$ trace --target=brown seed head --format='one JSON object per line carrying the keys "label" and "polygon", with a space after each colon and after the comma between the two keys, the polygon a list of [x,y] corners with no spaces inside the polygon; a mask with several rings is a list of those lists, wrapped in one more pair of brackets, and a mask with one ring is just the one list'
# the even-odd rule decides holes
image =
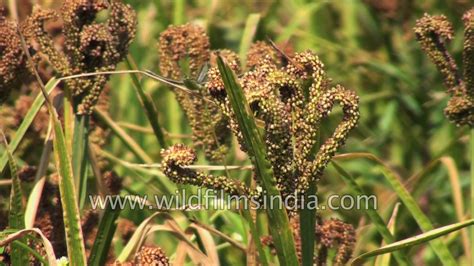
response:
{"label": "brown seed head", "polygon": [[345,223],[340,220],[331,218],[331,219],[323,222],[323,224],[318,226],[316,230],[316,234],[320,241],[321,245],[327,248],[334,248],[338,251],[336,251],[335,263],[338,265],[343,265],[348,262],[352,255],[356,239],[355,238],[355,231],[353,226],[349,224]]}
{"label": "brown seed head", "polygon": [[162,266],[166,266],[170,265],[168,257],[166,255],[163,250],[159,247],[142,247],[139,252],[135,255],[134,262],[138,265],[145,265]]}
{"label": "brown seed head", "polygon": [[0,14],[0,104],[4,102],[9,95],[11,90],[17,86],[20,80],[20,76],[24,73],[26,66],[26,62],[21,43],[17,30],[16,24],[7,20],[4,16]]}
{"label": "brown seed head", "polygon": [[103,177],[104,183],[107,188],[112,195],[119,195],[122,188],[122,180],[115,171],[111,170],[113,171],[108,171],[103,174]]}
{"label": "brown seed head", "polygon": [[159,42],[160,60],[160,68],[161,74],[167,77],[175,79],[180,79],[183,77],[182,68],[187,66],[182,63],[187,63],[189,72],[184,74],[192,77],[196,77],[200,69],[209,59],[210,54],[209,49],[210,45],[209,40],[203,28],[192,24],[184,24],[186,25],[175,26],[173,25],[168,27],[165,31],[160,34]]}

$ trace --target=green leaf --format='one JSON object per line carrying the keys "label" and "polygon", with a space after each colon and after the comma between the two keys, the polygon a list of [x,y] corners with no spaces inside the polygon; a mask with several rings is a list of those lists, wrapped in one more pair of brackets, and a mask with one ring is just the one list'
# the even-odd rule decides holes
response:
{"label": "green leaf", "polygon": [[34,223],[43,191],[44,185],[46,181],[46,176],[48,164],[49,164],[52,151],[52,123],[48,123],[49,125],[42,152],[35,176],[35,183],[28,197],[25,212],[25,228],[33,228]]}
{"label": "green leaf", "polygon": [[161,212],[155,212],[144,220],[142,222],[137,228],[128,242],[117,258],[117,262],[123,263],[129,260],[135,253],[143,242],[146,236],[150,229],[149,225],[155,217],[165,215]]}
{"label": "green leaf", "polygon": [[153,163],[152,159],[140,146],[133,138],[129,135],[118,125],[104,112],[96,109],[94,111],[94,117],[102,122],[111,129],[112,132],[133,152],[142,162],[149,163]]}
{"label": "green leaf", "polygon": [[[301,235],[302,255],[302,265],[307,266],[313,265],[314,253],[315,245],[316,213],[316,209],[304,208],[300,210],[300,231]],[[305,202],[307,202],[309,195],[316,195],[317,189],[316,183],[313,182],[305,195]]]}
{"label": "green leaf", "polygon": [[252,236],[257,250],[259,255],[259,259],[263,266],[264,265],[269,265],[268,260],[268,258],[265,252],[264,252],[262,244],[260,240],[261,235],[257,227],[256,223],[255,223],[251,214],[250,210],[246,209],[242,209],[241,212],[242,215],[247,222],[248,225],[250,229],[250,232]]}
{"label": "green leaf", "polygon": [[116,221],[119,216],[121,210],[118,208],[111,208],[109,200],[104,213],[98,228],[98,232],[93,245],[89,258],[89,265],[104,265],[106,261],[113,236],[115,232],[117,226]]}
{"label": "green leaf", "polygon": [[[38,261],[44,265],[49,265],[47,261],[35,250],[30,247],[26,244],[20,241],[16,240],[11,243],[12,247],[12,254],[20,255],[23,254],[28,254],[28,253],[34,256]],[[12,265],[27,265],[28,263],[28,255],[24,256],[23,257],[24,261],[20,263],[25,263],[23,264],[16,264],[13,262],[12,261]],[[13,257],[12,260],[13,261]]]}
{"label": "green leaf", "polygon": [[[397,175],[381,160],[372,154],[368,153],[351,153],[335,157],[335,159],[348,158],[364,158],[376,162],[380,167],[381,171],[400,199],[423,231],[426,232],[433,230],[433,226],[427,216],[422,211],[414,199],[409,192],[404,186]],[[440,240],[436,239],[429,244],[433,249],[438,257],[444,265],[456,265],[456,263],[446,244]]]}
{"label": "green leaf", "polygon": [[471,225],[474,225],[474,219],[466,221],[441,227],[441,228],[434,229],[413,237],[408,238],[385,246],[381,248],[365,253],[359,256],[352,261],[351,265],[359,265],[368,258],[379,255],[395,251],[428,242],[429,241],[439,240],[438,238]]}
{"label": "green leaf", "polygon": [[59,181],[58,183],[60,192],[61,202],[63,210],[63,215],[68,255],[68,258],[72,266],[80,266],[85,265],[86,261],[85,250],[80,222],[79,207],[74,182],[74,178],[72,170],[71,160],[68,154],[66,142],[63,130],[56,111],[45,93],[57,84],[49,82],[46,88],[41,88],[53,123],[53,129],[54,133],[53,146],[56,169],[59,176]]}
{"label": "green leaf", "polygon": [[[375,209],[371,201],[367,201],[369,205],[364,210],[371,221],[375,226],[377,230],[380,234],[386,243],[394,243],[395,239],[389,229],[386,225],[381,217]],[[332,161],[332,164],[337,171],[341,176],[344,181],[356,194],[361,195],[368,195],[363,190],[356,182],[352,175],[348,173],[340,166],[336,162]],[[395,252],[394,256],[397,261],[399,265],[410,265],[409,261],[403,253],[399,252]]]}
{"label": "green leaf", "polygon": [[[156,107],[150,95],[146,94],[136,74],[132,73],[131,76],[134,87],[140,102],[143,108],[152,128],[154,133],[161,148],[166,148],[167,144],[165,140],[163,131],[158,119],[159,115]],[[127,65],[129,69],[134,69],[131,63],[130,56],[126,61]]]}
{"label": "green leaf", "polygon": [[[22,238],[27,235],[34,233],[40,236],[43,243],[43,245],[49,265],[53,266],[57,265],[56,259],[52,245],[50,241],[46,237],[40,230],[36,228],[30,229],[25,229],[18,231],[14,231],[10,229],[0,232],[0,247],[2,247],[17,240]],[[26,264],[18,264],[21,265],[28,265]]]}
{"label": "green leaf", "polygon": [[174,1],[173,16],[173,24],[178,25],[183,24],[185,21],[185,9],[186,1],[184,0],[176,0]]}
{"label": "green leaf", "polygon": [[252,43],[257,30],[258,25],[261,17],[261,15],[257,13],[253,14],[250,14],[247,18],[240,44],[239,55],[243,67],[247,66],[246,65],[247,53]]}
{"label": "green leaf", "polygon": [[[15,133],[15,134],[9,145],[12,155],[18,147],[25,134],[39,111],[44,102],[44,98],[43,95],[39,94],[34,101],[24,118],[21,124]],[[8,154],[4,153],[0,160],[0,171],[2,173],[8,162]],[[53,78],[46,84],[46,90],[48,94],[54,89],[54,86],[50,86],[57,83],[57,79]]]}
{"label": "green leaf", "polygon": [[[395,233],[396,227],[396,222],[398,214],[399,206],[400,208],[401,203],[397,202],[395,206],[390,219],[387,225],[392,235],[396,234]],[[392,253],[388,253],[380,257],[375,260],[374,266],[381,266],[390,265],[390,261],[392,256]],[[382,245],[386,245],[385,241],[382,241]]]}
{"label": "green leaf", "polygon": [[75,186],[77,190],[77,195],[79,195],[79,205],[81,209],[85,202],[87,186],[87,177],[88,155],[88,147],[89,125],[89,115],[75,115],[74,131],[73,135],[72,146],[72,166],[75,183]]}
{"label": "green leaf", "polygon": [[[256,175],[260,179],[262,187],[266,194],[265,200],[274,199],[276,198],[281,200],[279,192],[275,185],[276,183],[271,166],[267,159],[265,154],[266,148],[257,128],[255,120],[241,88],[236,79],[235,75],[228,65],[225,64],[222,58],[218,56],[217,61],[219,70],[222,77],[227,95],[232,106],[233,112],[235,113],[239,127],[250,153],[254,158]],[[281,208],[269,208],[266,210],[269,220],[273,223],[270,227],[270,231],[274,241],[278,256],[281,265],[297,265],[298,261],[296,253],[295,244],[288,217],[285,209]]]}
{"label": "green leaf", "polygon": [[[10,149],[3,131],[0,131],[2,135],[3,141],[6,148],[6,152],[9,160],[9,164],[11,175],[12,183],[10,195],[9,223],[9,227],[13,229],[18,229],[20,230],[25,228],[24,217],[24,207],[22,201],[22,193],[20,180],[18,174],[18,169]],[[23,249],[19,248],[16,246],[12,246],[11,257],[12,265],[24,265],[27,261],[28,256],[27,256]],[[20,239],[18,243],[21,243],[25,241]]]}

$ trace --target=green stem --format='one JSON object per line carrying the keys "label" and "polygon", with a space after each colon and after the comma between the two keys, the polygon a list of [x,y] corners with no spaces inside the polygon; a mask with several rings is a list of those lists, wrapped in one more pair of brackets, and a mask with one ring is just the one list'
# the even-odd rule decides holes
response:
{"label": "green stem", "polygon": [[[166,148],[167,144],[164,138],[164,134],[162,129],[159,123],[158,116],[158,112],[156,107],[150,95],[146,94],[141,84],[137,74],[131,74],[132,81],[139,100],[143,108],[155,135],[159,144],[160,144],[161,148]],[[131,62],[133,62],[130,56],[125,60],[129,69],[135,69]]]}

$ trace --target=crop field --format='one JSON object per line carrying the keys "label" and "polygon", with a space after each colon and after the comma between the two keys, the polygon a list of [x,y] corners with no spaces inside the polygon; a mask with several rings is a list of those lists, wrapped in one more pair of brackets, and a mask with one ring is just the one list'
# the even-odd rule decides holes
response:
{"label": "crop field", "polygon": [[0,0],[0,265],[379,265],[474,265],[474,4],[468,0],[313,0]]}

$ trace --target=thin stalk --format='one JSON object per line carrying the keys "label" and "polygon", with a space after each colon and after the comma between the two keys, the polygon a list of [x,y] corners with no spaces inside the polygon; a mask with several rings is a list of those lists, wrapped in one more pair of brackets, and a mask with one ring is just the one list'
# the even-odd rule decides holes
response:
{"label": "thin stalk", "polygon": [[[140,102],[143,108],[159,144],[160,144],[161,148],[166,148],[167,146],[166,142],[164,138],[164,134],[159,122],[158,117],[158,111],[150,95],[145,93],[142,86],[137,74],[131,74],[132,82]],[[134,67],[132,64],[132,58],[129,56],[126,61],[127,65],[129,69],[133,69]]]}
{"label": "thin stalk", "polygon": [[[471,218],[474,218],[474,128],[471,128],[471,137],[470,141],[471,147]],[[474,265],[474,227],[472,227],[471,230],[471,265]]]}

